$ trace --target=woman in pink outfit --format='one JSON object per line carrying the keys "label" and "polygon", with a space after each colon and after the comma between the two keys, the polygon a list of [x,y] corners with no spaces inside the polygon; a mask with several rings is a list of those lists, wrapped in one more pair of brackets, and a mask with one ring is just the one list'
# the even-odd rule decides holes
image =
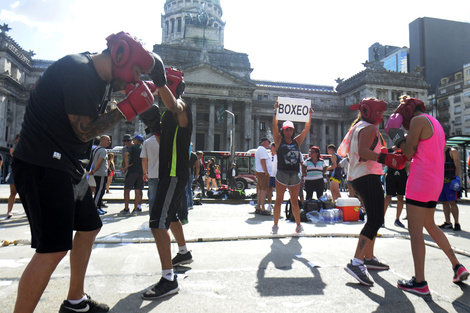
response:
{"label": "woman in pink outfit", "polygon": [[[432,238],[444,252],[451,262],[454,272],[453,283],[460,282],[468,278],[469,274],[464,265],[460,264],[451,247],[447,238],[439,227],[434,223],[434,215],[438,198],[442,189],[444,174],[444,157],[445,135],[441,125],[435,118],[424,113],[425,107],[423,101],[404,95],[402,99],[400,105],[395,112],[389,119],[386,126],[386,131],[394,142],[396,146],[400,148],[407,158],[411,160],[409,176],[405,194],[409,231],[411,239],[411,246],[415,270],[415,276],[408,280],[398,280],[398,288],[423,295],[430,293],[425,277],[425,248],[423,232],[423,226]],[[400,128],[402,124],[409,134],[405,137]]]}

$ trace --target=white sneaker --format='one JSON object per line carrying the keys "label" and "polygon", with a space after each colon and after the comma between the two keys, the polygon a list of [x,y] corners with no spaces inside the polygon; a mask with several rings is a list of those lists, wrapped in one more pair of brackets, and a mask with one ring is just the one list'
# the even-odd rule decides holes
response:
{"label": "white sneaker", "polygon": [[304,230],[302,225],[300,224],[296,226],[295,232],[298,233],[302,233]]}
{"label": "white sneaker", "polygon": [[272,212],[273,208],[271,204],[269,204],[267,210],[271,212]]}

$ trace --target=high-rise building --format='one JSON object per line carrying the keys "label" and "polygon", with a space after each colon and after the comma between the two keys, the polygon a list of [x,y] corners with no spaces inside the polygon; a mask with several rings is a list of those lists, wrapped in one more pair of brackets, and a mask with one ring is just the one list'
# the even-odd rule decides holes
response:
{"label": "high-rise building", "polygon": [[408,47],[402,47],[390,46],[388,45],[384,46],[379,43],[375,43],[369,47],[369,62],[375,61],[379,61],[383,63],[383,67],[387,70],[396,72],[409,73],[408,64]]}
{"label": "high-rise building", "polygon": [[442,77],[451,73],[461,70],[464,64],[470,63],[470,23],[459,22],[433,18],[423,17],[415,20],[409,24],[409,35],[410,49],[409,47],[410,69],[412,70],[417,67],[424,67],[423,74],[425,79],[430,85],[429,93],[434,94]]}

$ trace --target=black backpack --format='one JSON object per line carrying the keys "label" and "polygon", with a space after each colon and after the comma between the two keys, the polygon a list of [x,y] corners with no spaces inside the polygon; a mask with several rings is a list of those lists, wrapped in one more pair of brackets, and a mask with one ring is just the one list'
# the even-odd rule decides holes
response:
{"label": "black backpack", "polygon": [[[310,199],[312,200],[306,200],[303,204],[299,199],[300,217],[302,222],[307,222],[308,220],[306,214],[309,212],[313,211],[317,211],[319,212],[320,210],[325,208],[324,203],[320,200],[316,200]],[[286,216],[286,220],[287,219],[291,221],[295,221],[295,219],[292,213],[292,206],[290,200],[286,203],[285,210]]]}

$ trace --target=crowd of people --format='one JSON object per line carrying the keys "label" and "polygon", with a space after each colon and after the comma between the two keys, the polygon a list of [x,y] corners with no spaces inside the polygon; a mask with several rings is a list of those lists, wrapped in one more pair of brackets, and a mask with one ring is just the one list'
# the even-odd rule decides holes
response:
{"label": "crowd of people", "polygon": [[[205,194],[220,187],[221,171],[214,158],[205,163],[203,152],[192,153],[192,109],[181,98],[185,87],[182,72],[165,66],[160,57],[144,48],[139,40],[122,31],[107,38],[107,49],[98,54],[85,53],[66,56],[51,65],[38,81],[30,96],[18,142],[12,151],[12,181],[19,194],[30,224],[32,248],[37,249],[20,278],[14,312],[33,312],[59,262],[70,252],[70,281],[67,299],[62,302],[59,312],[109,312],[109,306],[94,300],[85,291],[85,276],[94,241],[103,224],[99,215],[104,214],[103,198],[116,169],[112,155],[106,151],[111,139],[105,132],[123,120],[130,121],[139,116],[146,125],[149,137],[125,135],[121,171],[125,173],[124,192],[125,206],[121,212],[121,217],[141,212],[144,183],[148,182],[149,210],[149,226],[155,241],[161,267],[161,280],[142,294],[144,300],[153,300],[176,293],[179,289],[174,266],[194,262],[186,243],[183,226],[187,221],[187,211],[192,205],[191,185],[194,179],[200,183]],[[387,104],[382,100],[367,98],[350,108],[360,112],[339,147],[328,145],[329,165],[321,158],[321,149],[314,145],[310,146],[308,157],[304,159],[300,149],[310,130],[313,110],[309,110],[309,118],[298,135],[292,121],[283,121],[280,128],[276,115],[279,105],[275,103],[272,125],[273,141],[263,137],[255,154],[258,199],[255,213],[273,216],[272,234],[278,234],[280,213],[286,189],[290,194],[296,233],[303,233],[298,198],[303,198],[302,181],[306,192],[306,200],[324,197],[326,176],[333,202],[340,197],[340,184],[345,174],[350,196],[359,196],[367,215],[367,220],[359,235],[354,256],[344,269],[362,284],[369,286],[375,284],[367,270],[388,270],[389,266],[375,257],[374,248],[377,232],[384,223],[384,215],[390,197],[396,194],[405,198],[397,209],[396,225],[400,226],[400,212],[405,204],[416,274],[411,279],[397,281],[398,288],[420,294],[429,294],[424,272],[425,256],[423,226],[448,257],[454,271],[453,282],[459,282],[468,278],[469,273],[456,257],[444,233],[434,222],[434,214],[438,200],[444,204],[445,221],[441,228],[451,227],[450,214],[454,216],[454,230],[460,230],[456,192],[460,187],[460,161],[455,150],[445,146],[444,132],[436,119],[426,114],[424,104],[417,99],[404,96],[399,107],[388,121],[385,129],[397,150],[388,150],[378,128]],[[405,189],[398,183],[384,193],[382,185],[383,166],[387,166],[386,182],[393,186],[395,176],[407,177]],[[127,97],[114,108],[106,110],[112,91],[125,91]],[[178,253],[172,259],[170,230],[178,245]],[[236,164],[232,165],[229,182],[237,175]],[[130,190],[135,192],[134,207],[130,210]],[[151,81],[141,81],[141,74],[149,75]],[[276,197],[272,206],[272,192],[275,187]],[[159,98],[160,107],[154,104],[155,96]],[[409,170],[402,171],[409,160]],[[401,126],[409,132],[406,137]]]}

